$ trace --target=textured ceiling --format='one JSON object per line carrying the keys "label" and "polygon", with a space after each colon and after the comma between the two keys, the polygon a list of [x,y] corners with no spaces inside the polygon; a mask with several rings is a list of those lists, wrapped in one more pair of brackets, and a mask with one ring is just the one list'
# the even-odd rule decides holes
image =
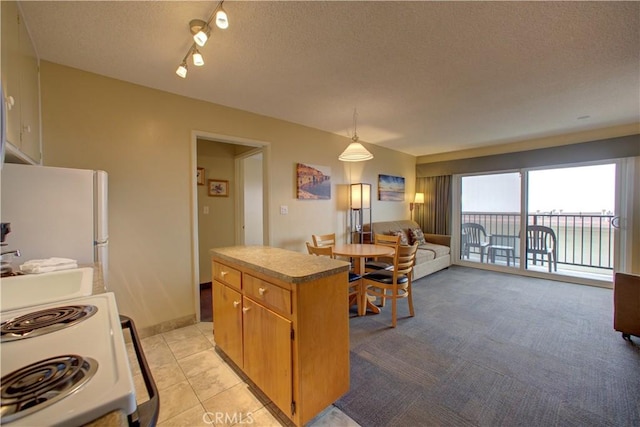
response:
{"label": "textured ceiling", "polygon": [[134,83],[269,116],[347,136],[353,134],[353,107],[358,107],[358,134],[363,141],[416,155],[434,154],[639,122],[640,113],[640,2],[370,2],[278,1],[249,2],[228,0],[224,4],[231,26],[225,31],[214,29],[210,41],[201,51],[207,64],[200,68],[190,65],[187,79],[176,77],[175,70],[191,44],[188,23],[193,18],[207,19],[218,2],[168,1],[79,1],[27,1],[20,4],[40,58]]}

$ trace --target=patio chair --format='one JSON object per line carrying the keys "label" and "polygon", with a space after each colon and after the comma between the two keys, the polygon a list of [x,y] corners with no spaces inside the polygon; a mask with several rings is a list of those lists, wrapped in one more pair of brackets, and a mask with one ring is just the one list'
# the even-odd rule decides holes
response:
{"label": "patio chair", "polygon": [[484,262],[485,249],[490,245],[485,229],[481,224],[473,223],[465,223],[461,225],[461,245],[462,249],[461,254],[462,257],[466,256],[468,260],[470,256],[470,248],[478,248],[480,252],[480,262]]}
{"label": "patio chair", "polygon": [[539,225],[529,225],[527,228],[527,253],[532,254],[532,261],[533,265],[537,265],[537,255],[541,255],[541,265],[544,265],[544,257],[546,254],[548,264],[549,272],[556,271],[557,273],[557,241],[555,233],[550,227]]}

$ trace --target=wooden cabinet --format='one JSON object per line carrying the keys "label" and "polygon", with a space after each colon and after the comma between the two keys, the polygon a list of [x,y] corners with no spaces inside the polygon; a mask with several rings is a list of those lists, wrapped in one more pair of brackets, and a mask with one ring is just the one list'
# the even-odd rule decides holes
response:
{"label": "wooden cabinet", "polygon": [[216,343],[238,366],[243,367],[242,320],[242,294],[219,282],[214,280],[212,286],[213,312],[217,314],[215,321],[215,326],[217,330],[215,337]]}
{"label": "wooden cabinet", "polygon": [[39,65],[39,60],[16,1],[1,1],[1,15],[2,81],[6,111],[7,159],[23,163],[41,164]]}
{"label": "wooden cabinet", "polygon": [[247,375],[279,408],[289,409],[293,401],[292,376],[292,322],[255,302],[245,297],[243,309],[243,335],[248,341],[245,346],[244,357],[244,371]]}
{"label": "wooden cabinet", "polygon": [[[275,248],[251,247],[212,249],[214,335],[217,347],[297,425],[303,425],[349,390],[348,263],[301,254]],[[305,268],[304,263],[310,261],[311,265]]]}

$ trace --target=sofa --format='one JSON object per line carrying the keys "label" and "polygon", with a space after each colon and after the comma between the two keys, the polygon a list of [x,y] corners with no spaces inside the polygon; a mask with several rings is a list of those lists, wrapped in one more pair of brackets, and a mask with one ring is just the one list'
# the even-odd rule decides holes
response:
{"label": "sofa", "polygon": [[[431,234],[423,233],[427,243],[419,245],[416,257],[416,262],[413,271],[413,279],[415,280],[433,273],[448,267],[451,265],[451,255],[450,250],[451,236],[447,235]],[[372,243],[374,234],[386,234],[391,235],[400,232],[404,233],[409,244],[414,243],[410,241],[412,235],[411,230],[421,229],[416,222],[411,220],[400,220],[398,221],[391,221],[375,222],[363,225],[364,236],[365,243]],[[367,233],[372,230],[372,234]]]}

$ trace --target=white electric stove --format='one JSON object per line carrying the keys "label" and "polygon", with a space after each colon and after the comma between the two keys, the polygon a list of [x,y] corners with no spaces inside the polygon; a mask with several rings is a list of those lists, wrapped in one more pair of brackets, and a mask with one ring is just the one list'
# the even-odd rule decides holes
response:
{"label": "white electric stove", "polygon": [[0,357],[1,376],[1,424],[58,426],[80,425],[97,419],[114,410],[120,410],[129,416],[136,411],[135,391],[114,293],[104,293],[0,313],[1,328]]}

